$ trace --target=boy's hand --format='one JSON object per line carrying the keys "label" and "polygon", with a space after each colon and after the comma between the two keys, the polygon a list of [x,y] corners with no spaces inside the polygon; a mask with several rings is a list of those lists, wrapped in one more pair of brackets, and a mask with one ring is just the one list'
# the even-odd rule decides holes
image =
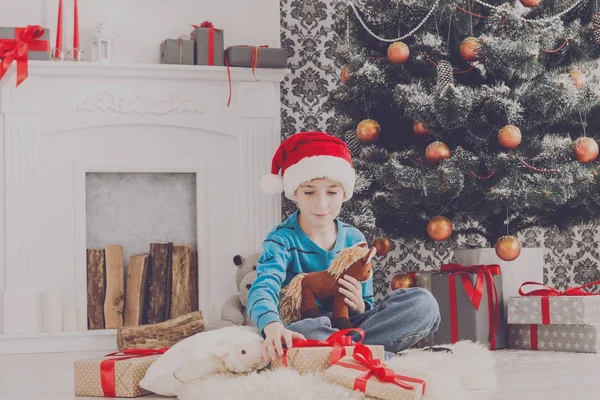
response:
{"label": "boy's hand", "polygon": [[279,356],[283,356],[283,348],[282,343],[285,341],[287,348],[292,348],[292,343],[293,339],[305,339],[304,336],[296,332],[291,331],[285,328],[281,322],[276,321],[268,324],[263,330],[266,337],[263,346],[263,358],[265,362],[273,361]]}
{"label": "boy's hand", "polygon": [[349,306],[350,310],[356,313],[363,313],[365,310],[365,305],[364,301],[362,297],[362,286],[360,282],[356,279],[348,275],[344,275],[343,279],[339,279],[338,281],[342,287],[340,287],[339,292],[345,296],[344,302]]}

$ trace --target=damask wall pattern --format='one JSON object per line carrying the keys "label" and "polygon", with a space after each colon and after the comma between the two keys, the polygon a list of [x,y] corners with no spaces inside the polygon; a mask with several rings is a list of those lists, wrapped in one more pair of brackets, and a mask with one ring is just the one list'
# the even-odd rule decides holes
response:
{"label": "damask wall pattern", "polygon": [[[340,66],[336,64],[334,54],[345,46],[345,40],[335,33],[334,26],[346,17],[346,3],[342,0],[281,0],[281,42],[288,52],[288,66],[292,72],[281,85],[282,139],[298,131],[321,130],[335,134],[340,134],[336,116],[324,110],[323,105],[327,98],[328,91],[338,86]],[[561,232],[552,229],[532,228],[516,234],[523,247],[544,247],[544,283],[563,290],[569,287],[600,279],[600,222],[594,221],[576,227],[569,231]],[[449,240],[442,242],[397,239],[392,242],[392,250],[386,257],[376,257],[374,279],[375,297],[378,302],[389,291],[392,277],[400,271],[435,270],[443,263],[453,261],[453,248],[486,246],[484,239],[476,236],[453,235]],[[283,213],[285,218],[296,208],[284,197]]]}

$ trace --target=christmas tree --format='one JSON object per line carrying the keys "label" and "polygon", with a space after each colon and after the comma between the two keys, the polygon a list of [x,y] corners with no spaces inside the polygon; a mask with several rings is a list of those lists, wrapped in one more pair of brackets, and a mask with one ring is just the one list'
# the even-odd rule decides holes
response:
{"label": "christmas tree", "polygon": [[566,228],[600,216],[600,197],[596,140],[600,126],[600,86],[588,71],[600,56],[600,14],[595,0],[524,0],[508,3],[498,1],[396,0],[352,0],[337,27],[346,44],[338,59],[341,65],[340,86],[331,94],[327,105],[335,112],[342,130],[334,133],[345,140],[352,152],[358,177],[354,197],[343,209],[341,218],[374,236],[445,240],[450,233],[478,233],[493,245],[500,237],[533,226]]}

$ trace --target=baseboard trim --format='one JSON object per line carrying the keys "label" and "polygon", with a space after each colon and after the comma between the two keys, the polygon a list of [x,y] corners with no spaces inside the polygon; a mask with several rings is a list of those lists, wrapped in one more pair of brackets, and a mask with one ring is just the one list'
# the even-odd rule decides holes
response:
{"label": "baseboard trim", "polygon": [[17,354],[42,353],[69,352],[98,351],[103,351],[112,352],[117,350],[116,329],[106,329],[104,330],[76,331],[77,332],[57,332],[10,334],[0,334],[0,355]]}

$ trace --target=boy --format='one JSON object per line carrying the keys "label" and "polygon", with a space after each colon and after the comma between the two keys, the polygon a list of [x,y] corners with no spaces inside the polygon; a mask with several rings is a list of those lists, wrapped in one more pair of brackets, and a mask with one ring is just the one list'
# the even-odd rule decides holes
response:
{"label": "boy", "polygon": [[[283,326],[278,312],[279,292],[297,273],[325,270],[340,250],[366,240],[359,230],[337,219],[343,202],[352,198],[355,181],[355,173],[349,151],[342,140],[322,132],[296,133],[281,143],[272,160],[271,174],[265,175],[261,180],[261,189],[270,194],[285,192],[286,197],[294,201],[298,210],[269,233],[263,243],[263,250],[257,266],[257,277],[250,290],[248,300],[248,313],[265,338],[263,353],[266,362],[283,354],[283,343],[291,348],[293,338],[325,339],[335,332],[328,317],[309,318]],[[342,276],[340,290],[346,297],[345,301],[349,307],[353,326],[365,330],[365,344],[376,344],[385,346],[387,358],[398,352],[407,348],[437,329],[440,321],[438,303],[427,290],[420,288],[401,289],[390,292],[377,307],[374,306],[372,277],[365,283],[348,276]],[[322,301],[319,305],[324,316],[331,309],[331,304]]]}

